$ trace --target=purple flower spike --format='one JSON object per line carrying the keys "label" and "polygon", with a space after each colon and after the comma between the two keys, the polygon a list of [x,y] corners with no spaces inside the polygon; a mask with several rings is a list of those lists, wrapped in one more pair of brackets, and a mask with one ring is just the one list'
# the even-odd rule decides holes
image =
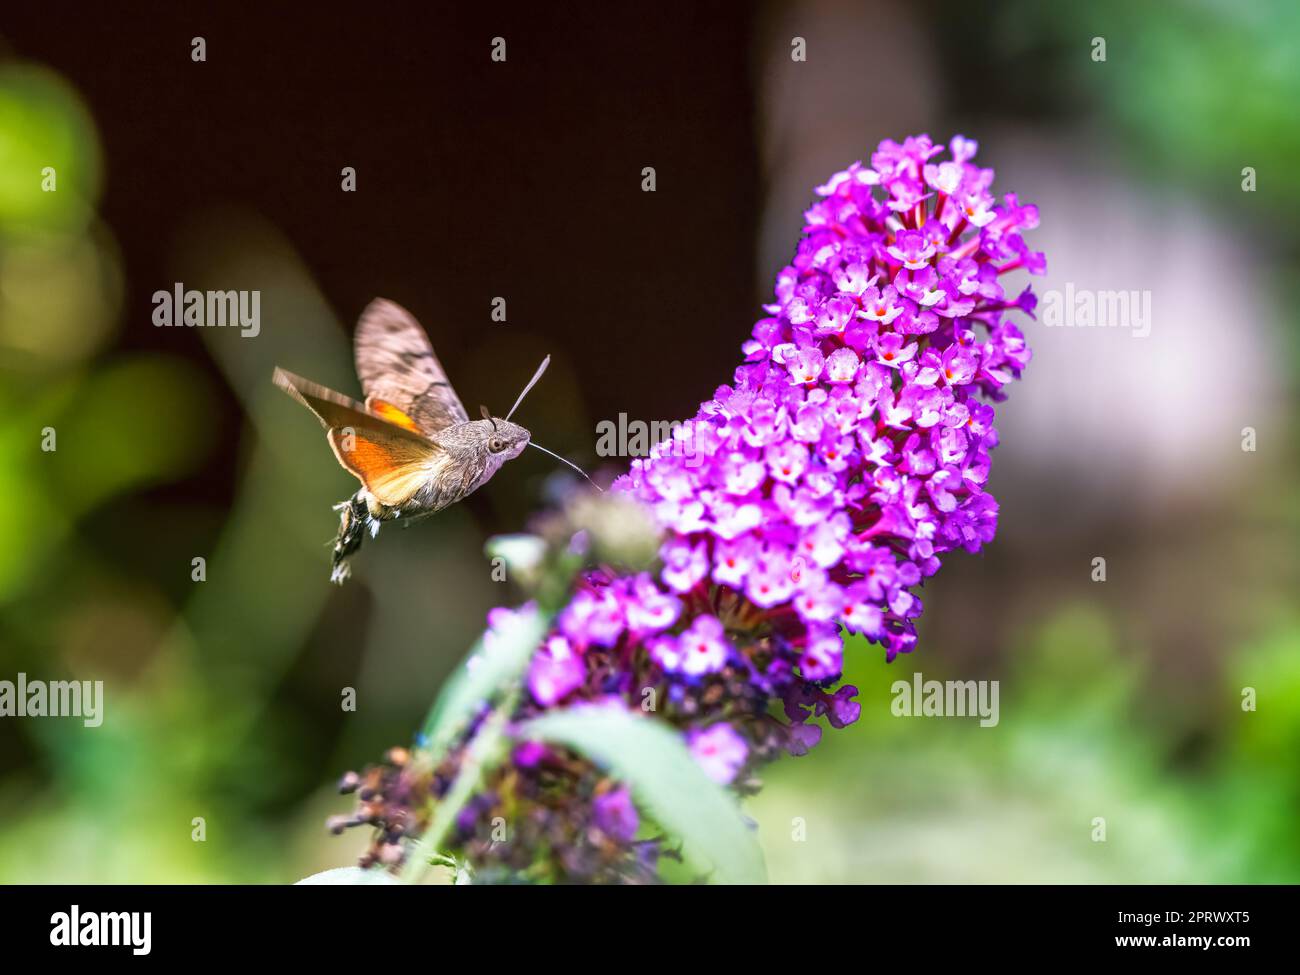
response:
{"label": "purple flower spike", "polygon": [[[802,755],[818,744],[825,723],[837,729],[858,720],[854,686],[835,687],[845,668],[846,634],[878,645],[886,662],[915,649],[922,603],[917,590],[956,548],[976,553],[995,536],[999,505],[987,490],[991,451],[998,441],[994,409],[1031,359],[1017,319],[1032,316],[1037,301],[1031,289],[1005,291],[1003,277],[1010,273],[1042,274],[1046,263],[1023,236],[1038,225],[1039,212],[1013,195],[993,196],[993,170],[975,165],[978,143],[956,135],[946,148],[923,135],[881,142],[866,164],[857,161],[816,188],[817,198],[805,213],[804,234],[742,350],[742,363],[689,420],[615,482],[615,491],[644,505],[663,534],[657,571],[622,577],[606,566],[585,573],[529,668],[520,718],[589,701],[620,702],[641,719],[666,722],[682,735],[692,756],[714,781],[747,789],[752,781],[741,773],[781,752]],[[529,851],[547,850],[553,879],[654,879],[655,842],[633,840],[639,822],[624,789],[611,791],[603,771],[561,750],[516,754],[509,773],[483,786],[512,790],[502,802],[521,825],[518,840],[468,850],[476,865],[529,863]],[[483,835],[490,810],[479,801],[460,816],[461,835]],[[431,786],[402,794],[442,794],[455,768],[440,769]],[[387,769],[368,778],[382,784],[406,774]],[[561,816],[564,801],[586,805]]]}

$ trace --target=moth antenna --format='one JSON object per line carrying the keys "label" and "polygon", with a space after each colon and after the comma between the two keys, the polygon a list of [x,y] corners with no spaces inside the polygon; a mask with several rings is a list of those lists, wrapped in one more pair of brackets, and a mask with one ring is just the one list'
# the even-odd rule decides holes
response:
{"label": "moth antenna", "polygon": [[530,440],[529,445],[534,447],[560,461],[578,472],[600,491],[604,491],[589,475],[574,463]]}
{"label": "moth antenna", "polygon": [[491,422],[494,433],[498,429],[494,418],[490,414],[489,409],[484,405],[480,405],[481,416],[490,422]]}
{"label": "moth antenna", "polygon": [[507,416],[505,420],[509,420],[515,411],[519,406],[527,394],[540,379],[548,367],[550,360],[549,353],[543,360],[538,369],[518,397]]}

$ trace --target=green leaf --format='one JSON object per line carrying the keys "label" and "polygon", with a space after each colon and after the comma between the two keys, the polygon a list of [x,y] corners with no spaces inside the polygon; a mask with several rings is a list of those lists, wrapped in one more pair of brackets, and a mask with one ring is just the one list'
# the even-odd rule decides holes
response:
{"label": "green leaf", "polygon": [[514,614],[509,622],[485,634],[475,645],[466,661],[444,687],[426,721],[424,732],[430,754],[436,763],[463,732],[483,704],[510,688],[522,675],[534,650],[538,647],[549,626],[549,617],[534,609],[523,609]]}
{"label": "green leaf", "polygon": [[384,869],[364,869],[353,866],[327,870],[310,876],[299,881],[294,885],[399,885],[398,879]]}
{"label": "green leaf", "polygon": [[590,705],[559,711],[530,721],[521,727],[519,736],[567,746],[594,760],[630,786],[637,800],[659,825],[682,841],[686,855],[697,865],[713,865],[716,882],[739,884],[766,884],[766,871],[760,847],[731,794],[708,777],[692,756],[678,733],[660,720],[639,716],[620,707]]}

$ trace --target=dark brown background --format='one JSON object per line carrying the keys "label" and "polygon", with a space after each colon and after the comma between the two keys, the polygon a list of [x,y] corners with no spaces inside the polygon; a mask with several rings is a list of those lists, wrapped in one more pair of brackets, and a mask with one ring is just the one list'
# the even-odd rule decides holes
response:
{"label": "dark brown background", "polygon": [[[194,212],[232,203],[259,212],[290,240],[340,319],[350,321],[377,294],[401,301],[421,319],[471,410],[491,390],[494,410],[504,411],[518,386],[464,375],[464,349],[487,328],[492,297],[506,297],[510,326],[541,336],[549,349],[580,364],[587,415],[537,438],[589,464],[594,458],[590,417],[683,417],[729,373],[738,345],[759,312],[753,259],[758,196],[747,44],[752,18],[747,5],[609,5],[598,12],[437,4],[386,14],[351,5],[322,5],[309,17],[226,3],[207,11],[154,8],[127,29],[113,10],[53,6],[4,18],[11,54],[56,65],[80,89],[99,127],[105,155],[106,187],[100,211],[121,245],[126,277],[124,346],[177,350],[186,342],[197,360],[209,361],[199,336],[149,328],[150,294],[176,277],[169,256],[182,223]],[[228,449],[213,451],[210,470],[179,488],[219,497],[231,487],[229,461],[239,427],[227,424]],[[340,192],[340,169],[356,167],[358,192]],[[490,61],[491,39],[506,36],[507,62]],[[657,193],[641,192],[641,169],[656,167]],[[207,62],[190,61],[193,36],[207,39]],[[533,362],[510,363],[510,376],[527,375]],[[501,356],[511,353],[509,333],[501,333]]]}

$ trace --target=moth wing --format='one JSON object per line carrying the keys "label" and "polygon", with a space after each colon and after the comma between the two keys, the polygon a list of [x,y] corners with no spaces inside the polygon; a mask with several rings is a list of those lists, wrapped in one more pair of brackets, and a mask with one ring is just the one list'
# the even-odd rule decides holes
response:
{"label": "moth wing", "polygon": [[435,458],[444,451],[428,440],[414,440],[404,435],[400,429],[355,429],[350,435],[338,428],[331,428],[327,435],[339,463],[358,478],[373,497],[386,506],[400,507],[407,502],[429,481]]}
{"label": "moth wing", "polygon": [[379,412],[394,411],[410,421],[413,428],[430,436],[449,426],[468,421],[468,416],[438,359],[424,330],[410,313],[391,301],[376,298],[362,313],[354,338],[356,367],[369,406]]}
{"label": "moth wing", "polygon": [[376,427],[389,422],[360,403],[329,388],[277,367],[273,375],[273,383],[310,410],[327,430],[333,427]]}
{"label": "moth wing", "polygon": [[441,447],[406,425],[372,411],[348,397],[277,367],[273,376],[274,383],[315,414],[327,431],[327,438],[340,464],[357,478],[383,504],[394,506],[404,504],[427,479],[434,459],[443,452]]}

